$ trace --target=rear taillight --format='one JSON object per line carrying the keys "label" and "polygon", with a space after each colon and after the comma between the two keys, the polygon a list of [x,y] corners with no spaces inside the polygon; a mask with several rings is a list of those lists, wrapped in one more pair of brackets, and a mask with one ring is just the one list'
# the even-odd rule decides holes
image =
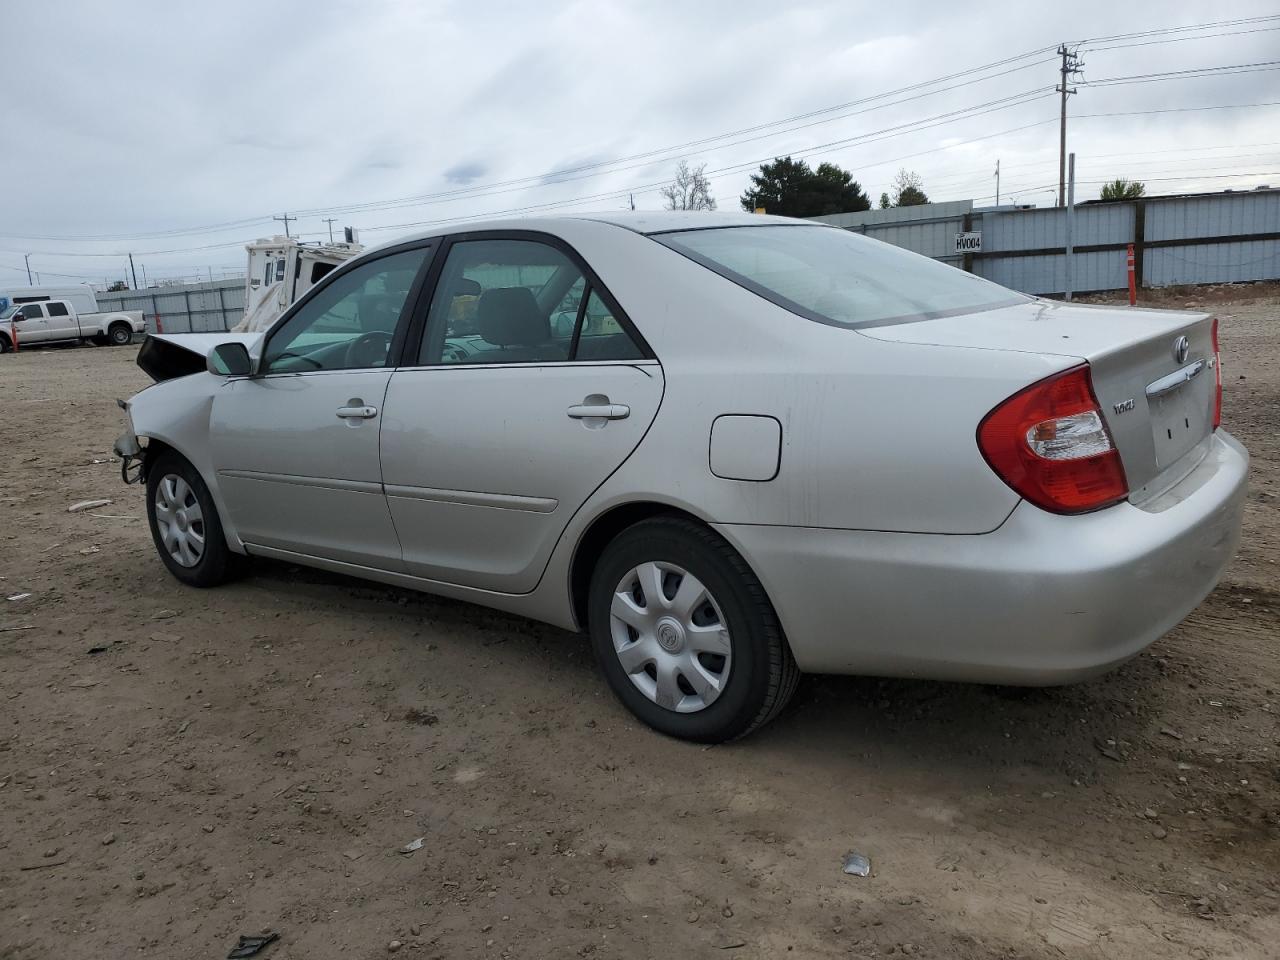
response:
{"label": "rear taillight", "polygon": [[977,436],[979,448],[990,466],[1015,492],[1038,507],[1056,513],[1076,513],[1095,510],[1126,498],[1128,491],[1124,470],[1093,391],[1087,363],[1035,383],[997,406],[980,423]]}
{"label": "rear taillight", "polygon": [[1214,357],[1215,381],[1215,392],[1214,409],[1212,425],[1215,430],[1221,426],[1222,406],[1222,391],[1223,387],[1221,358],[1218,331],[1218,320],[1215,316],[1212,325],[1212,346]]}

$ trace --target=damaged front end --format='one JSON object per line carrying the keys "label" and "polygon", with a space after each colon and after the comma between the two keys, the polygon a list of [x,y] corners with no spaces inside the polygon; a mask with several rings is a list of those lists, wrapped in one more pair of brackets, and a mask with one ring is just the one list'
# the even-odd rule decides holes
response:
{"label": "damaged front end", "polygon": [[[124,413],[125,429],[112,447],[122,463],[121,475],[125,484],[144,483],[146,479],[146,455],[149,441],[158,436],[160,443],[183,447],[183,438],[201,443],[207,438],[207,413],[213,390],[226,381],[212,377],[194,379],[207,371],[207,356],[214,347],[230,342],[243,343],[252,356],[260,348],[262,333],[226,333],[202,334],[152,334],[147,336],[139,351],[137,364],[155,383],[130,399],[115,401]],[[135,411],[141,418],[140,424],[135,425]]]}
{"label": "damaged front end", "polygon": [[145,479],[143,448],[135,431],[130,410],[130,401],[117,399],[117,404],[124,413],[126,431],[118,437],[113,446],[114,453],[121,458],[121,475],[124,484],[144,483]]}

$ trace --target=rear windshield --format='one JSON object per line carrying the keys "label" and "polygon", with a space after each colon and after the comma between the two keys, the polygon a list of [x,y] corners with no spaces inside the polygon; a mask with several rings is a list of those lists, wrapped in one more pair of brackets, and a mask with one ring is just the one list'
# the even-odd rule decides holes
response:
{"label": "rear windshield", "polygon": [[691,230],[654,235],[654,239],[786,309],[816,321],[851,328],[892,324],[981,311],[1027,301],[1028,297],[950,266],[864,236],[833,227],[772,225]]}

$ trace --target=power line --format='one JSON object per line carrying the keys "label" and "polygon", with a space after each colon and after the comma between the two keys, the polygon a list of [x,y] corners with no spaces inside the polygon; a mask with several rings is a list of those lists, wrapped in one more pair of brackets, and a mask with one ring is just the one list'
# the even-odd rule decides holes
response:
{"label": "power line", "polygon": [[1194,68],[1185,70],[1080,81],[1082,86],[1102,86],[1163,81],[1179,79],[1192,79],[1206,76],[1231,75],[1280,69],[1280,60],[1253,63]]}

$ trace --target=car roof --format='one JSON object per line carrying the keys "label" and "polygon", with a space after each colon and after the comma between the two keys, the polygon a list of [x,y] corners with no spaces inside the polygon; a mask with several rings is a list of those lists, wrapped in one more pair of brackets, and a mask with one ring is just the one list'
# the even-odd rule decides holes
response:
{"label": "car roof", "polygon": [[447,235],[497,230],[523,230],[555,233],[569,221],[590,221],[606,223],[646,235],[682,230],[765,225],[781,225],[826,227],[826,224],[802,219],[737,212],[701,211],[606,211],[600,212],[546,215],[533,217],[481,218],[441,225],[401,236],[390,242],[395,244]]}

